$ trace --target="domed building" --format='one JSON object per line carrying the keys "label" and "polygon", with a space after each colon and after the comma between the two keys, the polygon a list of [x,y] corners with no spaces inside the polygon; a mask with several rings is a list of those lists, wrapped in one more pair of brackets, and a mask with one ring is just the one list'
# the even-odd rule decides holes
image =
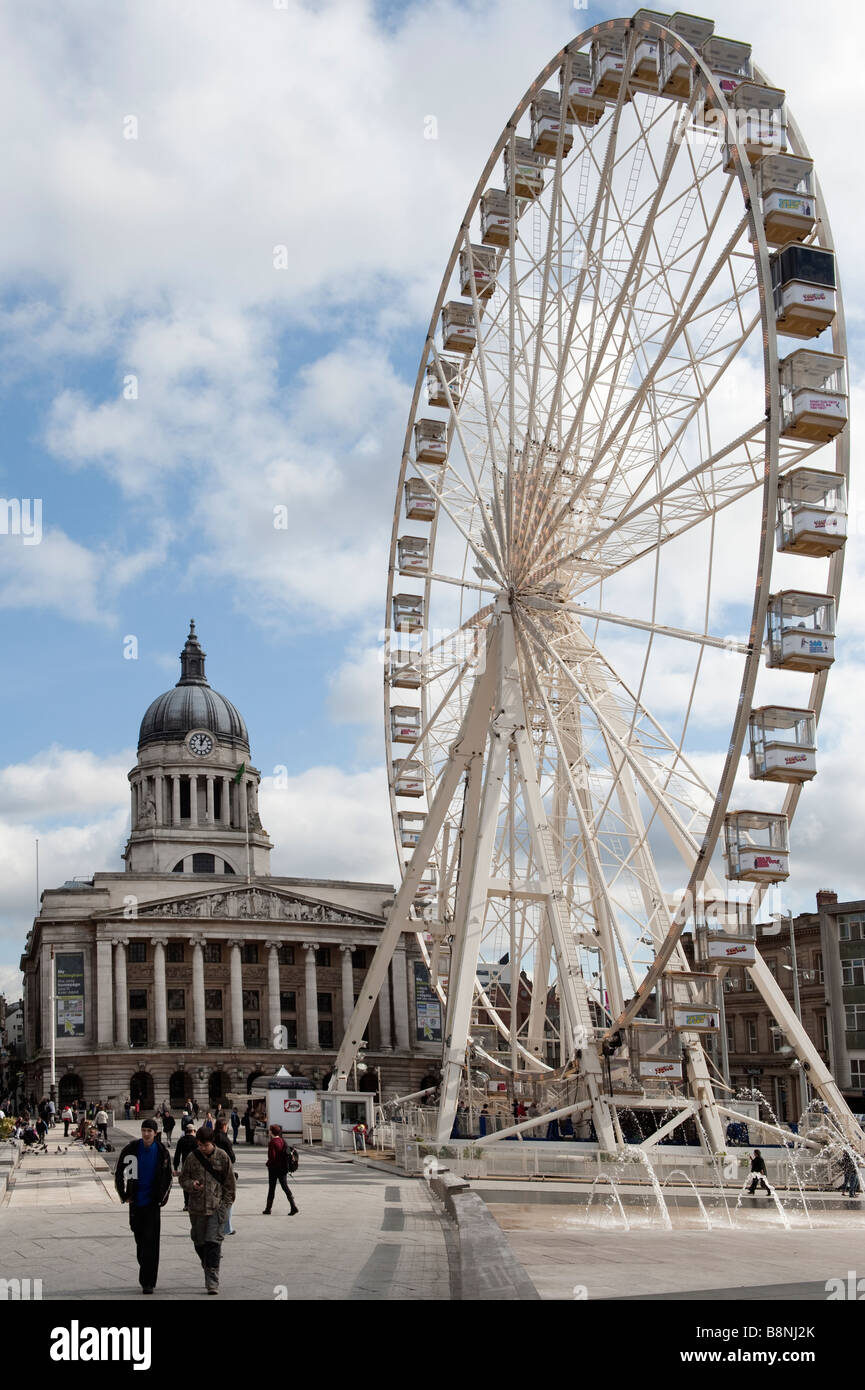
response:
{"label": "domed building", "polygon": [[[124,851],[125,871],[104,872],[45,891],[20,963],[25,979],[25,1094],[50,1094],[52,959],[55,984],[56,1099],[100,1099],[120,1107],[127,1096],[148,1108],[169,1100],[174,1108],[191,1096],[205,1107],[229,1099],[241,1101],[254,1080],[283,1066],[320,1086],[326,1082],[395,892],[391,885],[274,877],[269,869],[272,845],[258,813],[260,773],[253,765],[246,722],[230,700],[210,686],[194,621],[180,656],[180,680],[152,701],[140,724],[136,765],[129,774],[131,793],[130,834]],[[434,1079],[441,1047],[440,1028],[431,1026],[425,972],[413,933],[406,931],[369,1024],[365,1088],[405,1094]]]}

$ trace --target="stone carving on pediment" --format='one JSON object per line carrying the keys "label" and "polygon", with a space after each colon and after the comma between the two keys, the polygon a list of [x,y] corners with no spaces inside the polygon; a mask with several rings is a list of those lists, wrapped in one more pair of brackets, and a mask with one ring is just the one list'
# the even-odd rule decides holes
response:
{"label": "stone carving on pediment", "polygon": [[137,916],[171,918],[208,917],[212,920],[269,920],[305,923],[329,923],[361,926],[370,924],[348,912],[325,904],[313,903],[285,897],[277,893],[252,886],[221,891],[204,897],[184,898],[140,908]]}

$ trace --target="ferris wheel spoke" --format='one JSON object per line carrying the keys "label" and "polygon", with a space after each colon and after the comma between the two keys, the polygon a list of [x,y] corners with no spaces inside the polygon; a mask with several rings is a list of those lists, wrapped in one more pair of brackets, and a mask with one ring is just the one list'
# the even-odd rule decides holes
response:
{"label": "ferris wheel spoke", "polygon": [[587,618],[648,632],[661,636],[674,638],[708,647],[749,655],[752,647],[746,642],[696,631],[668,626],[659,623],[576,604],[542,598],[537,595],[524,595],[520,600],[524,606],[546,612],[567,612],[583,619]]}

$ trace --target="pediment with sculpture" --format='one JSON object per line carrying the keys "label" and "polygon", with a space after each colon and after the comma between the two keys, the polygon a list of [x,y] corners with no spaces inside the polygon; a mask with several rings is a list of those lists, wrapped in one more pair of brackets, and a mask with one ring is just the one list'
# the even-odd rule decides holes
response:
{"label": "pediment with sculpture", "polygon": [[[381,917],[332,905],[328,903],[250,885],[139,904],[134,919],[192,919],[241,921],[248,920],[365,926],[382,922]],[[118,919],[131,920],[128,907],[99,915],[108,920]]]}

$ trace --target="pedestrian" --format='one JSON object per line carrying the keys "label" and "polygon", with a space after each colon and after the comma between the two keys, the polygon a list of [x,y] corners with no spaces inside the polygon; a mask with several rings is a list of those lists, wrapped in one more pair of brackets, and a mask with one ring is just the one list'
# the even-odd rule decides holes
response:
{"label": "pedestrian", "polygon": [[841,1162],[842,1169],[844,1176],[844,1181],[840,1191],[845,1193],[854,1199],[858,1194],[860,1185],[857,1166],[850,1152],[846,1148],[842,1151]]}
{"label": "pedestrian", "polygon": [[135,1119],[138,1120],[140,1112],[140,1099],[136,1098],[134,1105],[134,1111]]}
{"label": "pedestrian", "polygon": [[480,1113],[479,1120],[479,1133],[481,1137],[487,1135],[489,1116],[490,1114],[488,1106],[484,1105]]}
{"label": "pedestrian", "polygon": [[[214,1133],[214,1143],[227,1154],[234,1170],[236,1166],[236,1158],[232,1142],[228,1137],[226,1120],[217,1118]],[[232,1235],[236,1233],[232,1225],[232,1205],[227,1208],[224,1230],[224,1235]]]}
{"label": "pedestrian", "polygon": [[[183,1135],[179,1139],[175,1151],[173,1166],[175,1173],[179,1174],[186,1158],[196,1147],[195,1130],[193,1125],[189,1123],[185,1127]],[[184,1211],[188,1210],[189,1196],[184,1190]]]}
{"label": "pedestrian", "polygon": [[210,1111],[206,1111],[206,1117],[204,1123],[204,1128],[212,1130],[214,1129],[214,1124],[212,1115]]}
{"label": "pedestrian", "polygon": [[199,1117],[200,1111],[199,1103],[193,1099],[192,1104],[192,1110],[195,1121],[197,1121]]}
{"label": "pedestrian", "polygon": [[107,1143],[108,1135],[108,1115],[100,1102],[100,1107],[96,1110],[95,1120],[96,1126],[103,1141]]}
{"label": "pedestrian", "polygon": [[134,1235],[139,1272],[139,1283],[144,1294],[152,1294],[157,1283],[161,1218],[161,1208],[168,1200],[172,1179],[171,1164],[167,1150],[157,1141],[158,1125],[156,1119],[145,1119],[141,1124],[141,1138],[132,1141],[124,1147],[119,1156],[115,1173],[115,1186],[122,1203],[129,1204],[129,1223]]}
{"label": "pedestrian", "polygon": [[69,1126],[72,1122],[74,1117],[71,1106],[67,1102],[62,1111],[61,1116],[64,1126],[64,1138],[68,1138],[69,1130]]}
{"label": "pedestrian", "polygon": [[238,1133],[240,1125],[240,1117],[235,1104],[232,1108],[230,1117],[233,1134],[233,1144],[237,1144]]}
{"label": "pedestrian", "polygon": [[759,1184],[770,1194],[770,1189],[766,1181],[766,1166],[759,1149],[754,1149],[750,1165],[751,1181],[748,1191],[750,1195],[754,1195],[756,1189]]}
{"label": "pedestrian", "polygon": [[130,1119],[131,1103],[130,1099],[128,1095],[124,1102],[124,1117],[127,1121]]}
{"label": "pedestrian", "polygon": [[47,1108],[48,1112],[47,1119],[48,1127],[52,1128],[55,1122],[56,1110],[55,1104],[53,1099],[49,1099]]}
{"label": "pedestrian", "polygon": [[236,1190],[233,1169],[227,1153],[215,1146],[213,1132],[201,1126],[196,1135],[196,1148],[185,1159],[180,1177],[181,1185],[189,1195],[190,1235],[204,1270],[206,1292],[210,1294],[218,1294],[221,1248],[227,1208],[233,1204]]}
{"label": "pedestrian", "polygon": [[44,1145],[48,1126],[41,1114],[35,1124],[35,1128],[39,1143]]}
{"label": "pedestrian", "polygon": [[290,1202],[289,1215],[299,1214],[291,1191],[287,1184],[287,1176],[289,1169],[289,1153],[288,1148],[282,1136],[282,1126],[275,1124],[270,1126],[271,1138],[268,1145],[266,1166],[268,1170],[268,1187],[267,1204],[262,1214],[271,1215],[276,1186],[278,1182]]}
{"label": "pedestrian", "polygon": [[171,1148],[171,1139],[175,1123],[175,1119],[170,1109],[166,1109],[163,1116],[163,1128],[168,1148]]}
{"label": "pedestrian", "polygon": [[253,1144],[253,1140],[255,1120],[252,1108],[252,1101],[249,1101],[243,1119],[243,1125],[245,1130],[246,1142],[247,1146]]}

